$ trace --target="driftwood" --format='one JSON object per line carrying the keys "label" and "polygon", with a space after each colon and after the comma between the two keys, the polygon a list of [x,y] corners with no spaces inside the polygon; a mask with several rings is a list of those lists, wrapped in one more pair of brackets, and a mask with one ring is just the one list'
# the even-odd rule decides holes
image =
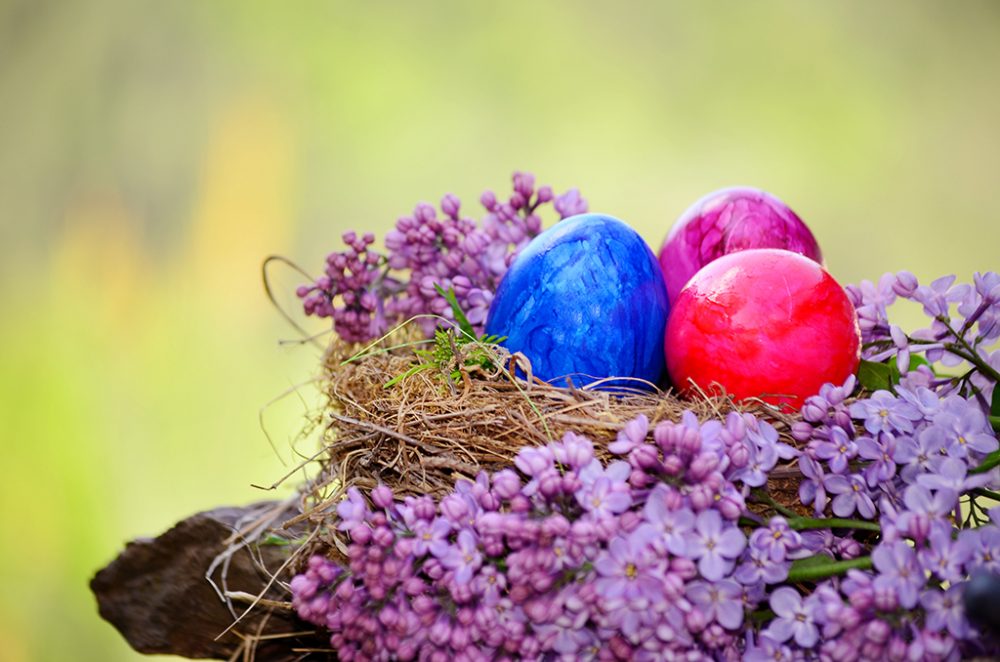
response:
{"label": "driftwood", "polygon": [[294,545],[251,542],[267,529],[269,522],[290,512],[284,503],[272,502],[241,508],[219,508],[189,517],[154,539],[139,539],[129,543],[121,554],[93,577],[90,586],[96,597],[101,616],[115,626],[134,649],[146,654],[169,654],[192,658],[289,662],[296,660],[330,660],[328,635],[300,620],[290,608],[287,584],[292,576],[288,561]]}

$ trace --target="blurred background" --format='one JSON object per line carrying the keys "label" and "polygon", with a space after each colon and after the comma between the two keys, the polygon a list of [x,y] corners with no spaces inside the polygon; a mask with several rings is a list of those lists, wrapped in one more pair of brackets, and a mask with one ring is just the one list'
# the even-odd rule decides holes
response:
{"label": "blurred background", "polygon": [[[484,187],[506,193],[513,169],[531,170],[558,192],[577,185],[594,209],[626,219],[656,248],[675,218],[700,195],[730,184],[754,184],[783,198],[813,227],[833,274],[845,284],[906,268],[924,279],[1000,268],[1000,122],[1000,5],[994,2],[657,2],[614,11],[600,2],[425,3],[59,2],[10,0],[0,3],[0,416],[2,426],[0,660],[133,660],[139,658],[98,615],[86,581],[133,537],[158,533],[193,511],[268,497],[250,484],[270,484],[312,440],[300,435],[314,392],[279,398],[317,373],[319,351],[279,341],[296,337],[263,295],[259,268],[265,256],[279,252],[314,273],[346,228],[384,232],[417,202],[456,192],[471,209]],[[294,273],[277,274],[280,300],[293,308]]]}

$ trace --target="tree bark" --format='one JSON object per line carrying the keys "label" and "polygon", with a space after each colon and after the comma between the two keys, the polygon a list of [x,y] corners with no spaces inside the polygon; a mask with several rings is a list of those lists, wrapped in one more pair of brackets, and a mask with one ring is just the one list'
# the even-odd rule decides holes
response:
{"label": "tree bark", "polygon": [[[290,662],[294,660],[330,660],[328,635],[296,617],[295,612],[282,605],[291,599],[286,588],[269,575],[278,572],[291,553],[292,545],[248,544],[234,551],[231,543],[239,526],[281,508],[281,503],[271,502],[240,508],[220,508],[193,515],[154,539],[138,539],[129,543],[116,559],[97,573],[89,584],[97,599],[100,615],[118,629],[134,650],[149,654],[167,654],[196,658]],[[243,600],[228,604],[207,579],[206,573],[227,549],[232,552],[227,565],[216,568],[211,577],[220,588],[224,583],[230,595]],[[270,583],[263,600],[233,625],[235,620]],[[292,575],[283,569],[276,579],[287,583]]]}

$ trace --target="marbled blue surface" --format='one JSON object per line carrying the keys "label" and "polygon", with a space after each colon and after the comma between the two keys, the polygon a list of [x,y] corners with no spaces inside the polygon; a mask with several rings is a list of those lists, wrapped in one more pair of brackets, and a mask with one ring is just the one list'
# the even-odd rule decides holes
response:
{"label": "marbled blue surface", "polygon": [[[563,387],[569,375],[576,386],[613,376],[633,377],[657,384],[665,370],[663,339],[669,308],[664,280],[658,261],[644,240],[628,225],[612,216],[585,214],[566,219],[536,237],[517,257],[500,283],[487,320],[486,333],[508,337],[503,343],[511,352],[522,352],[530,359],[535,376]],[[622,381],[613,386],[640,386]]]}

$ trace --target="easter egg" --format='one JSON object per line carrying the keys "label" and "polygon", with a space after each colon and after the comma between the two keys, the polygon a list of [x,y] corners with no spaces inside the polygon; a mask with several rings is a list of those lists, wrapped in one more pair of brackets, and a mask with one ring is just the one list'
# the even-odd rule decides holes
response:
{"label": "easter egg", "polygon": [[701,198],[686,210],[675,223],[662,245],[659,257],[666,281],[669,300],[673,302],[684,285],[699,269],[720,256],[750,248],[779,248],[797,252],[821,264],[822,256],[817,243],[809,229],[793,211],[779,199],[762,190],[746,187],[732,187],[713,192]]}
{"label": "easter egg", "polygon": [[[584,214],[569,218],[536,236],[513,261],[498,287],[486,321],[486,333],[507,338],[501,343],[512,352],[521,352],[530,360],[534,377],[565,387],[569,378],[577,386],[612,377],[632,378],[656,384],[664,373],[663,336],[669,309],[663,278],[657,259],[645,241],[630,226],[613,217],[597,214]],[[641,382],[610,380],[597,386],[642,386]]]}
{"label": "easter egg", "polygon": [[841,384],[858,369],[860,358],[860,331],[855,310],[842,287],[821,265],[801,255],[780,249],[751,249],[719,257],[696,273],[678,295],[672,309],[665,336],[665,349],[669,373],[675,385],[688,395],[700,390],[713,395],[719,388],[737,399],[758,398],[796,412],[808,397],[817,393],[825,382]]}

